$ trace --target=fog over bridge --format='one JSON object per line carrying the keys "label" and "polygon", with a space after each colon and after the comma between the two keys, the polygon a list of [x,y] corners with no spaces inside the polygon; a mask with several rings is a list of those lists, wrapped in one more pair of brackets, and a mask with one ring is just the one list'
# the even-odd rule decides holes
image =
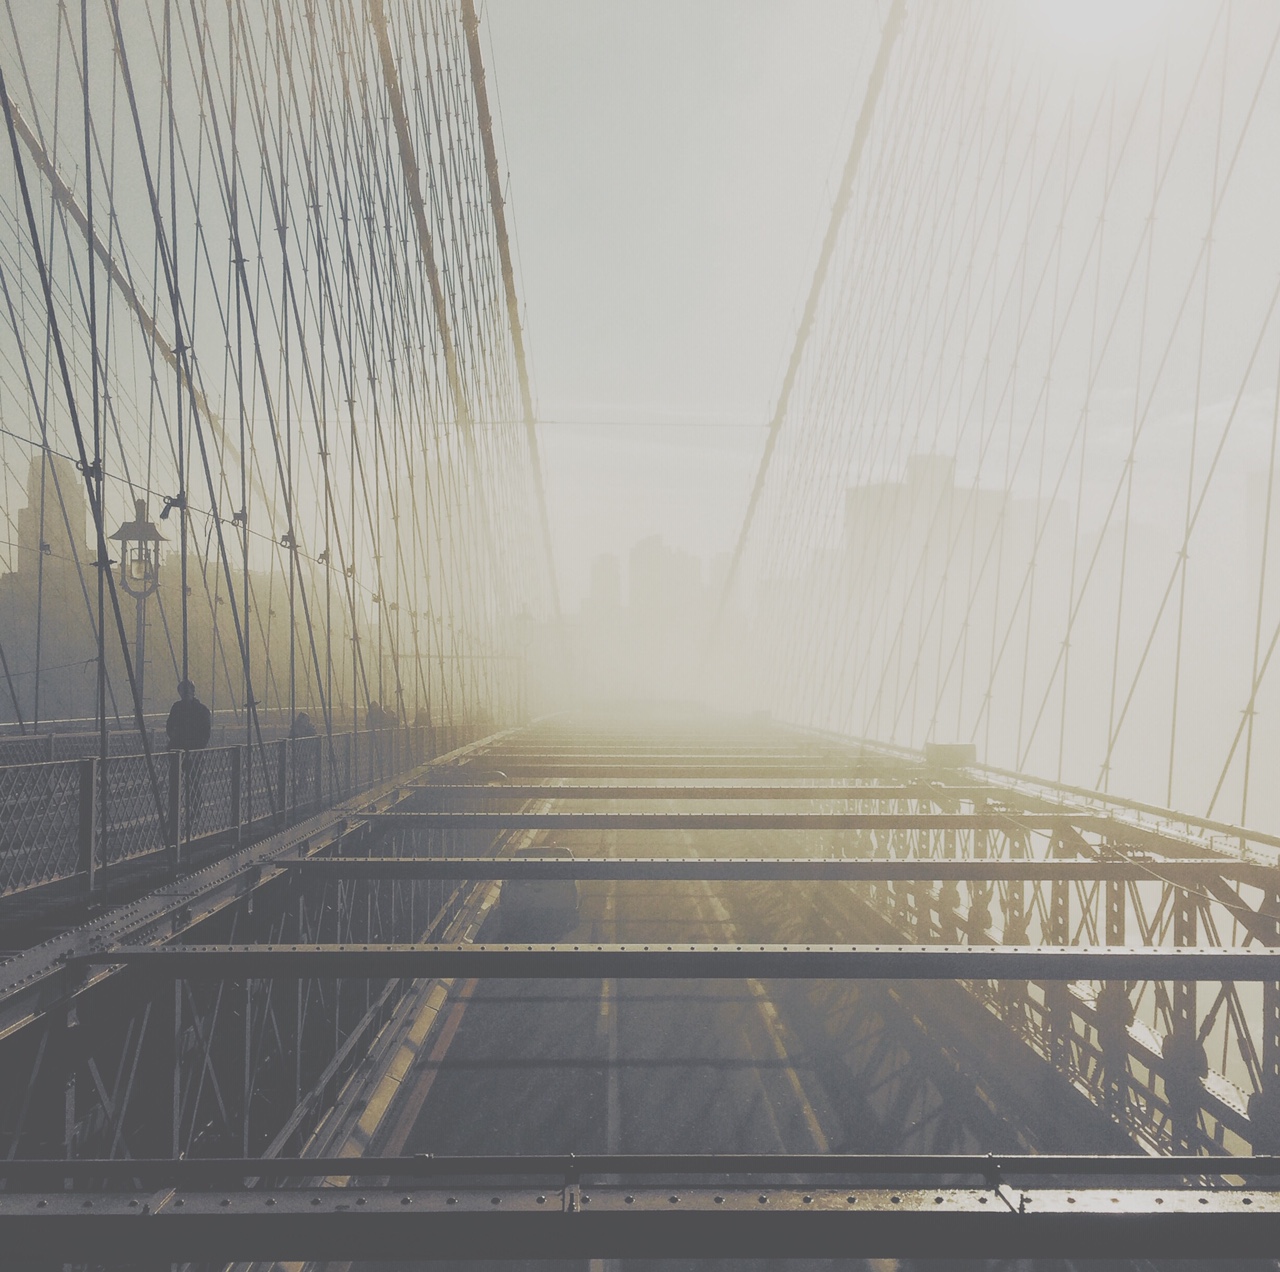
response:
{"label": "fog over bridge", "polygon": [[703,1266],[1264,1268],[1280,1257],[1280,455],[1280,12],[1264,0],[978,0],[599,6],[572,0],[138,0],[7,1],[0,26],[0,1263],[26,1267]]}

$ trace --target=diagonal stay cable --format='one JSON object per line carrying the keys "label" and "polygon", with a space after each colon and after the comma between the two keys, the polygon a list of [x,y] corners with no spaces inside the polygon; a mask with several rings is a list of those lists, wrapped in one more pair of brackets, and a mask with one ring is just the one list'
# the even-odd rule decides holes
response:
{"label": "diagonal stay cable", "polygon": [[820,252],[792,351],[769,428],[756,477],[736,544],[727,571],[707,642],[708,656],[713,646],[734,585],[754,516],[766,483],[772,458],[787,410],[791,392],[816,314],[861,157],[874,115],[892,49],[902,26],[905,13],[905,0],[893,0],[882,31],[880,48],[869,77],[864,100]]}

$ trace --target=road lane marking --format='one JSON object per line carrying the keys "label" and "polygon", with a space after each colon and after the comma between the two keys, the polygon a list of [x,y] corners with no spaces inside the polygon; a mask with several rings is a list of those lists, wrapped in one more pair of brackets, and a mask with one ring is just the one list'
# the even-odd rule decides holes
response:
{"label": "road lane marking", "polygon": [[[606,1044],[606,1152],[613,1154],[621,1151],[621,1112],[618,1064],[619,1045],[618,1016],[619,1003],[617,984],[612,977],[602,981],[601,998],[601,1022]],[[616,883],[611,880],[607,887],[604,905],[604,922],[607,940],[617,940]],[[602,837],[604,856],[611,857],[616,855],[617,831],[606,831]]]}
{"label": "road lane marking", "polygon": [[[770,1040],[776,1057],[782,1065],[784,1074],[796,1098],[815,1151],[823,1154],[830,1152],[830,1145],[789,1053],[782,1035],[782,1026],[775,1007],[762,983],[750,978],[747,983],[760,1019]],[[725,940],[734,941],[738,939],[735,927],[727,910],[705,880],[702,884],[708,905],[717,923],[721,925]]]}
{"label": "road lane marking", "polygon": [[[619,1050],[618,1015],[619,1004],[616,979],[604,978],[601,988],[599,1030],[605,1039],[606,1125],[606,1153],[613,1154],[621,1152],[621,1110],[618,1059]],[[616,882],[611,880],[606,885],[601,925],[603,941],[617,941]],[[589,1259],[588,1272],[619,1272],[621,1265],[617,1259]],[[616,856],[617,832],[610,830],[602,833],[601,847],[604,857]],[[604,1182],[616,1182],[616,1177],[604,1177]]]}

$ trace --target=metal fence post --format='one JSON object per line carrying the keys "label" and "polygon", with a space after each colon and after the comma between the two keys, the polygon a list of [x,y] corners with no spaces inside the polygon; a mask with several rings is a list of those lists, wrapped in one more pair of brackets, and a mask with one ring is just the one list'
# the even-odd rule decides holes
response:
{"label": "metal fence post", "polygon": [[243,752],[239,744],[231,748],[230,789],[231,810],[230,815],[234,836],[234,841],[237,846],[241,843],[244,823],[243,810],[242,762]]}
{"label": "metal fence post", "polygon": [[96,757],[87,757],[78,763],[78,831],[79,871],[85,875],[87,890],[93,892],[96,878],[98,829],[97,770],[98,763]]}
{"label": "metal fence post", "polygon": [[282,739],[278,742],[277,775],[278,806],[279,812],[279,826],[287,825],[289,821],[289,739]]}
{"label": "metal fence post", "polygon": [[172,866],[176,874],[180,867],[183,805],[183,751],[169,751],[168,756],[168,824],[166,828],[167,845]]}

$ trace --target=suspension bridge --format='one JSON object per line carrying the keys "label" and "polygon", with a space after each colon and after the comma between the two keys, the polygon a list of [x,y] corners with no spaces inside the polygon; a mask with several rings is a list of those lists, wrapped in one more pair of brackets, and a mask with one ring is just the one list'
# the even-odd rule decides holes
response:
{"label": "suspension bridge", "polygon": [[1280,762],[1278,499],[1280,14],[1260,0],[1114,5],[1134,26],[1104,48],[1070,5],[866,3],[864,42],[848,56],[849,115],[741,503],[708,586],[651,561],[649,610],[601,591],[576,608],[559,555],[553,457],[544,453],[514,242],[520,199],[510,188],[486,22],[471,0],[152,0],[6,4],[0,14],[0,485],[0,1258],[27,1266],[315,1266],[551,1260],[602,1269],[695,1259],[731,1266],[1073,1266],[1271,1266],[1280,1255]]}

